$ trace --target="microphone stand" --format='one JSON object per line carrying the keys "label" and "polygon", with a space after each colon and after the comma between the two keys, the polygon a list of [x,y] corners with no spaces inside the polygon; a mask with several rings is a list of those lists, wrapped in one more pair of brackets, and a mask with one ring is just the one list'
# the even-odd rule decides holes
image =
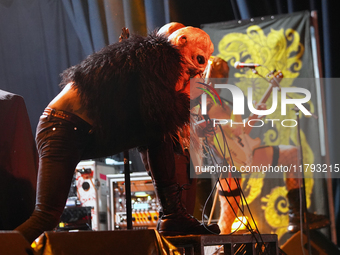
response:
{"label": "microphone stand", "polygon": [[[300,151],[299,152],[300,160],[300,164],[302,168],[301,175],[300,196],[300,208],[302,208],[303,215],[302,215],[304,226],[306,232],[308,248],[309,255],[312,255],[310,239],[309,221],[307,215],[306,193],[303,163],[303,159],[302,144],[300,132],[301,131],[300,120],[299,114],[300,112],[299,108],[295,106],[293,109],[295,111],[297,122],[297,126],[298,130],[297,135],[299,146]],[[251,68],[253,73],[258,75],[262,78],[268,82],[268,81],[265,77],[258,73],[258,71],[254,68],[256,67],[248,67]],[[279,88],[280,90],[280,86],[278,82],[276,82]],[[304,249],[303,245],[303,241],[301,244],[302,246],[302,250]],[[311,115],[315,118],[318,118],[313,114]],[[301,233],[301,241],[302,239],[303,238]],[[301,231],[304,229],[300,227]],[[287,97],[291,98],[290,96]],[[268,68],[267,69],[270,71]],[[302,202],[302,207],[301,205]]]}
{"label": "microphone stand", "polygon": [[[306,193],[305,184],[304,172],[302,143],[301,139],[300,130],[301,132],[300,119],[299,115],[300,111],[299,108],[295,106],[293,109],[295,111],[297,123],[297,136],[299,145],[300,153],[300,163],[302,167],[301,176],[300,200],[300,206],[302,202],[303,217],[304,225],[304,226],[307,238],[308,250],[309,255],[312,255],[310,239],[309,221],[307,215]],[[300,231],[303,231],[302,227]],[[300,248],[304,249],[304,246]],[[301,233],[301,238],[303,238],[302,235]]]}
{"label": "microphone stand", "polygon": [[133,229],[132,220],[132,211],[131,192],[130,173],[129,155],[129,151],[127,150],[125,151],[124,152],[124,170],[125,188],[126,208],[126,213],[127,219],[126,217],[127,225],[127,229]]}
{"label": "microphone stand", "polygon": [[[124,154],[124,171],[125,189],[126,209],[126,213],[127,219],[126,217],[127,225],[127,229],[133,229],[132,218],[132,211],[131,192],[130,173],[129,155],[129,151],[125,150],[123,154]],[[130,34],[128,28],[124,27],[123,26],[121,34],[119,38],[119,42],[120,42],[125,39],[129,38]]]}

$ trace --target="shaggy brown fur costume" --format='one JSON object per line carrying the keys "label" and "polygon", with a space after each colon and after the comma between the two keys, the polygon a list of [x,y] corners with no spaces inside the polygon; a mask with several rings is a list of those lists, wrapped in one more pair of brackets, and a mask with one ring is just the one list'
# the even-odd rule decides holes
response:
{"label": "shaggy brown fur costume", "polygon": [[143,125],[140,130],[156,130],[162,133],[169,133],[173,134],[189,120],[189,99],[186,94],[175,91],[175,85],[182,73],[182,57],[178,50],[169,43],[165,37],[153,33],[146,37],[134,35],[129,38],[106,47],[100,51],[91,55],[79,64],[70,68],[63,72],[62,86],[73,81],[78,89],[89,115],[95,121],[95,128],[105,136],[113,130],[117,129],[117,124],[124,126],[135,125]]}

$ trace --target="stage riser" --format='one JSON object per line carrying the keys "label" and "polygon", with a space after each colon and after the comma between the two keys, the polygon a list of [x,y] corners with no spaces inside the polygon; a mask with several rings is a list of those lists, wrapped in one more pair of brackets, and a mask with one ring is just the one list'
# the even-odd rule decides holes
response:
{"label": "stage riser", "polygon": [[119,231],[90,231],[68,232],[46,232],[37,239],[36,248],[32,250],[26,240],[18,233],[10,232],[0,233],[0,255],[75,255],[79,254],[84,255],[115,255],[119,254],[140,255],[159,255],[163,249],[168,251],[168,247],[156,231],[152,230],[123,230]]}
{"label": "stage riser", "polygon": [[0,231],[0,255],[34,255],[34,251],[32,250],[30,245],[24,238],[20,233],[12,231]]}

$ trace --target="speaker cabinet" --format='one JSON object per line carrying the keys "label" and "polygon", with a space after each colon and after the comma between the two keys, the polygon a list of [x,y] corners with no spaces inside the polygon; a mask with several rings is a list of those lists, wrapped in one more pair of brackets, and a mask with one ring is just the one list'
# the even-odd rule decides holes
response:
{"label": "speaker cabinet", "polygon": [[[38,252],[38,254],[65,255],[73,255],[77,254],[86,255],[91,255],[98,254],[105,255],[118,254],[141,255],[156,255],[163,254],[164,250],[168,252],[165,254],[172,254],[168,251],[170,247],[164,242],[162,237],[155,230],[122,230],[120,231],[90,231],[68,232],[45,232],[43,237],[40,237],[37,247],[41,247]],[[39,245],[40,242],[44,245]]]}
{"label": "speaker cabinet", "polygon": [[[340,254],[339,248],[320,232],[316,230],[312,230],[310,233],[310,239],[311,251],[312,255],[336,255]],[[299,231],[292,236],[281,248],[287,255],[309,255],[307,239],[307,235],[303,233],[302,240],[301,239],[301,232]],[[304,249],[304,254],[302,249]]]}
{"label": "speaker cabinet", "polygon": [[28,242],[19,232],[13,231],[0,231],[0,254],[3,255],[33,255],[35,254],[33,250]]}

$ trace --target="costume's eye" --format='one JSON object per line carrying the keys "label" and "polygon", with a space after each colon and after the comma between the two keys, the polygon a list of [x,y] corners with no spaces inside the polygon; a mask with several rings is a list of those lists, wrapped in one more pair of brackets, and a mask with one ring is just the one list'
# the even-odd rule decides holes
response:
{"label": "costume's eye", "polygon": [[198,63],[200,64],[204,64],[205,62],[205,60],[203,56],[199,55],[198,54],[197,59]]}

